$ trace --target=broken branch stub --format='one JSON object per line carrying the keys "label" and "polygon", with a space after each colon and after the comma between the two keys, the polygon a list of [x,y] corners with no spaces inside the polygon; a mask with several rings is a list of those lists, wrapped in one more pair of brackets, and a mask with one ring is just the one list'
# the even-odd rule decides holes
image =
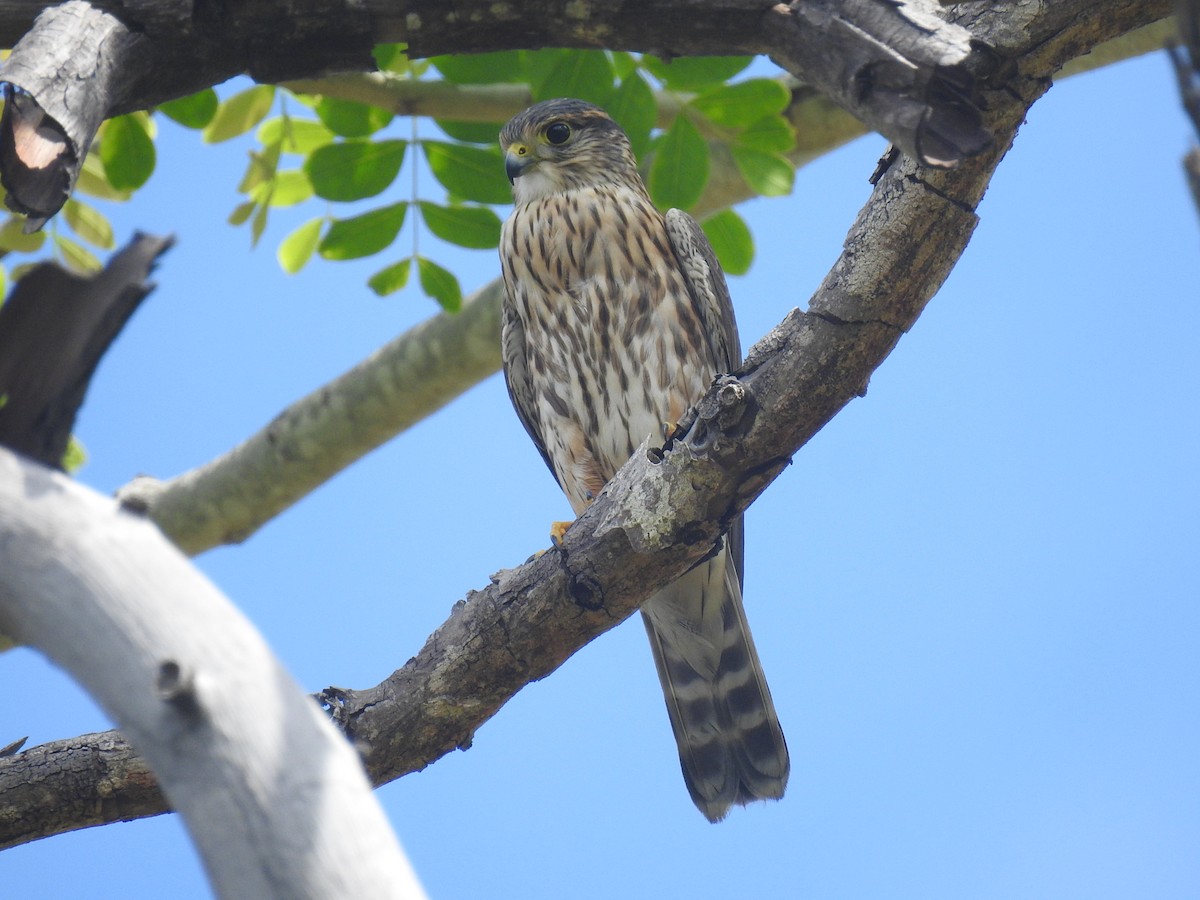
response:
{"label": "broken branch stub", "polygon": [[37,230],[61,208],[72,192],[84,159],[99,126],[116,102],[116,86],[123,77],[127,57],[141,38],[126,27],[117,17],[79,0],[42,11],[31,30],[16,44],[0,71],[0,81],[5,82],[5,109],[0,124],[0,181],[7,192],[6,204],[12,209],[29,217],[25,230]]}

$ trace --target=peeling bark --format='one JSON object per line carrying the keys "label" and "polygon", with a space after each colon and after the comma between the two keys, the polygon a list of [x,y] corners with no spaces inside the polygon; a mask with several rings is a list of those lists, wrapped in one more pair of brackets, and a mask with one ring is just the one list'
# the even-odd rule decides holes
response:
{"label": "peeling bark", "polygon": [[45,9],[14,48],[2,71],[6,101],[4,115],[0,123],[0,173],[9,207],[30,217],[26,230],[34,230],[57,212],[69,196],[98,127],[119,99],[130,56],[140,39],[115,16],[80,0],[71,0],[61,6]]}

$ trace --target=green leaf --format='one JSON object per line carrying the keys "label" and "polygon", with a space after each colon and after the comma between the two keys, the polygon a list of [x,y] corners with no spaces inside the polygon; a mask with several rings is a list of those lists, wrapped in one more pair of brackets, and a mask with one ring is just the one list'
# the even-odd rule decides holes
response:
{"label": "green leaf", "polygon": [[113,231],[110,223],[100,211],[76,198],[66,200],[62,210],[65,221],[79,237],[91,244],[102,249],[111,249],[114,245]]}
{"label": "green leaf", "polygon": [[423,291],[429,296],[437,300],[444,310],[451,313],[457,312],[461,309],[462,295],[458,280],[454,274],[425,257],[417,257],[419,280]]}
{"label": "green leaf", "polygon": [[128,201],[133,194],[130,190],[118,190],[111,185],[104,170],[104,166],[98,154],[90,153],[85,158],[76,185],[76,192],[107,200],[121,202]]}
{"label": "green leaf", "polygon": [[72,434],[69,438],[68,444],[60,461],[63,470],[67,473],[73,475],[87,463],[88,455],[85,446]]}
{"label": "green leaf", "polygon": [[446,207],[420,200],[419,205],[424,221],[431,232],[441,239],[460,246],[477,249],[490,249],[498,246],[502,223],[499,217],[490,208],[462,206]]}
{"label": "green leaf", "polygon": [[346,260],[364,257],[380,252],[394,241],[403,224],[408,206],[408,202],[401,202],[347,219],[335,220],[318,245],[318,251],[323,258],[334,260]]}
{"label": "green leaf", "polygon": [[289,274],[296,274],[307,263],[316,249],[322,227],[325,221],[324,217],[319,217],[303,224],[283,239],[277,251],[277,259],[282,269]]}
{"label": "green leaf", "polygon": [[650,87],[639,73],[635,72],[623,80],[608,107],[608,111],[615,121],[622,126],[629,138],[636,156],[641,157],[649,146],[650,134],[657,120],[657,103]]}
{"label": "green leaf", "polygon": [[791,193],[794,181],[795,171],[787,159],[776,154],[734,145],[731,150],[736,165],[749,186],[757,193],[763,196],[783,196]]}
{"label": "green leaf", "polygon": [[543,76],[532,84],[534,99],[538,101],[558,97],[568,97],[582,99],[605,107],[613,96],[614,69],[606,52],[599,50],[575,50],[564,53]]}
{"label": "green leaf", "polygon": [[281,148],[279,144],[272,144],[265,147],[260,151],[250,151],[247,169],[237,188],[239,192],[249,194],[255,188],[274,179],[281,154]]}
{"label": "green leaf", "polygon": [[319,121],[304,119],[296,119],[289,116],[278,116],[264,121],[259,127],[256,133],[257,140],[265,146],[279,144],[281,152],[307,155],[317,148],[333,142],[334,134]]}
{"label": "green leaf", "polygon": [[701,112],[715,123],[732,128],[744,128],[762,117],[780,113],[786,108],[790,100],[790,92],[780,83],[772,79],[757,78],[734,84],[723,85],[708,91],[693,99],[689,105]]}
{"label": "green leaf", "polygon": [[362,103],[327,97],[322,97],[316,105],[315,110],[320,119],[332,133],[345,137],[366,137],[382,129],[392,121],[394,114],[388,110]]}
{"label": "green leaf", "polygon": [[666,62],[657,57],[648,54],[643,56],[643,65],[657,78],[669,87],[680,90],[700,90],[706,87],[722,83],[745,69],[754,58],[750,56],[740,56],[720,57],[716,56],[698,57],[682,57]]}
{"label": "green leaf", "polygon": [[469,143],[489,145],[497,143],[502,124],[466,122],[443,120],[435,120],[435,124],[446,134],[454,140]]}
{"label": "green leaf", "polygon": [[618,78],[623,80],[631,76],[639,67],[639,62],[637,57],[630,53],[623,51],[610,51],[609,54],[613,64],[614,71]]}
{"label": "green leaf", "polygon": [[771,153],[784,153],[794,148],[796,141],[795,129],[787,120],[776,114],[766,116],[753,122],[735,138],[735,143],[744,147]]}
{"label": "green leaf", "polygon": [[373,51],[375,63],[381,72],[389,72],[397,74],[405,74],[409,69],[409,60],[407,54],[408,45],[404,43],[377,44]]}
{"label": "green leaf", "polygon": [[523,80],[532,87],[544,81],[549,74],[561,61],[564,56],[574,51],[562,49],[552,49],[545,48],[537,50],[521,51],[521,69],[524,75]]}
{"label": "green leaf", "polygon": [[386,296],[405,287],[408,281],[412,259],[406,258],[375,273],[368,281],[368,285],[378,296]]}
{"label": "green leaf", "polygon": [[259,185],[251,192],[252,199],[260,203],[267,203],[271,206],[278,208],[292,206],[309,199],[313,194],[313,188],[304,172],[300,170],[286,170],[277,173],[272,180]]}
{"label": "green leaf", "polygon": [[396,179],[403,162],[408,142],[400,140],[388,140],[379,142],[350,141],[317,148],[305,162],[304,169],[317,195],[328,200],[349,201],[361,199],[379,194]]}
{"label": "green leaf", "polygon": [[89,275],[102,270],[102,264],[93,254],[78,243],[59,233],[53,236],[53,241],[57,250],[66,266],[79,274]]}
{"label": "green leaf", "polygon": [[27,253],[35,252],[41,248],[46,238],[46,233],[42,231],[26,234],[23,230],[26,218],[10,215],[0,227],[0,250],[12,252]]}
{"label": "green leaf", "polygon": [[220,104],[215,115],[204,130],[203,138],[206,143],[217,143],[225,141],[245,133],[259,123],[269,113],[275,94],[275,88],[270,85],[257,85],[232,96]]}
{"label": "green leaf", "polygon": [[502,51],[482,54],[457,54],[450,56],[433,57],[430,61],[447,81],[462,84],[486,84],[523,81],[523,73],[520,51]]}
{"label": "green leaf", "polygon": [[498,146],[485,149],[434,141],[423,141],[422,145],[431,170],[440,183],[459,198],[485,203],[502,204],[511,202],[511,191],[504,175],[503,159]]}
{"label": "green leaf", "polygon": [[256,247],[264,232],[268,221],[269,209],[268,204],[257,204],[254,214],[251,220],[251,246]]}
{"label": "green leaf", "polygon": [[235,226],[239,226],[248,220],[259,204],[252,200],[241,203],[235,207],[227,219],[229,224]]}
{"label": "green leaf", "polygon": [[109,183],[117,190],[134,190],[141,187],[151,175],[155,167],[156,158],[154,145],[144,126],[133,116],[122,116],[108,121],[105,125],[100,145],[99,153]]}
{"label": "green leaf", "polygon": [[709,149],[707,143],[686,115],[679,115],[657,145],[649,174],[648,186],[654,202],[662,208],[675,207],[686,210],[698,201],[708,180],[709,168]]}
{"label": "green leaf", "polygon": [[742,218],[733,209],[727,209],[708,218],[701,224],[716,254],[726,274],[739,275],[745,274],[749,269],[754,257],[754,243],[750,230]]}
{"label": "green leaf", "polygon": [[209,87],[194,94],[161,104],[156,108],[168,117],[184,127],[195,129],[203,129],[212,121],[219,107],[219,101],[215,92]]}

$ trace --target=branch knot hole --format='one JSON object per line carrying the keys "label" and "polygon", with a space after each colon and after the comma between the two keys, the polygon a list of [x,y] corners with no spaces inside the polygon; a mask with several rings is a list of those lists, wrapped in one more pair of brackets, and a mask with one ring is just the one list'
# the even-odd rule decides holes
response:
{"label": "branch knot hole", "polygon": [[603,587],[596,580],[587,574],[579,573],[572,574],[569,589],[570,596],[577,605],[589,611],[597,611],[604,607]]}
{"label": "branch knot hole", "polygon": [[173,707],[187,719],[198,719],[201,714],[201,707],[197,696],[194,672],[175,660],[165,660],[159,664],[155,680],[155,690],[159,698]]}

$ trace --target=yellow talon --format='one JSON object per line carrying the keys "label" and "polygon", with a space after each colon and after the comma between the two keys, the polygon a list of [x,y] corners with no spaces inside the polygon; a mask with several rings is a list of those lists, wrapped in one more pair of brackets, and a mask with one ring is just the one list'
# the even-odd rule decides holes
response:
{"label": "yellow talon", "polygon": [[560,544],[564,535],[573,522],[569,521],[556,521],[551,524],[550,531],[550,536],[552,541],[556,546]]}

